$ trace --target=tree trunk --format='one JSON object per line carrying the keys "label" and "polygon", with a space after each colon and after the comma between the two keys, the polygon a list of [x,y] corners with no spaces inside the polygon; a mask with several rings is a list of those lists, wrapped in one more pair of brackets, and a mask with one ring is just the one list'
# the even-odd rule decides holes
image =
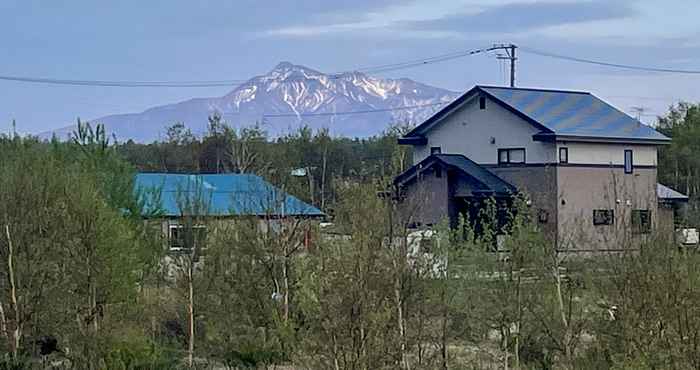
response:
{"label": "tree trunk", "polygon": [[306,169],[307,173],[307,176],[309,184],[309,189],[310,201],[312,205],[315,205],[314,185],[313,181],[313,177],[311,171],[311,167],[307,167]]}
{"label": "tree trunk", "polygon": [[8,245],[8,254],[7,263],[10,287],[10,292],[11,306],[14,313],[14,327],[12,333],[11,351],[13,360],[17,360],[18,347],[19,349],[21,338],[21,317],[17,297],[14,266],[13,260],[14,250],[10,232],[9,225],[5,225],[5,229]]}
{"label": "tree trunk", "polygon": [[328,149],[327,145],[324,149],[322,167],[321,189],[321,209],[323,210],[325,207],[325,189],[326,179],[327,159],[327,155]]}
{"label": "tree trunk", "polygon": [[562,285],[561,276],[558,263],[557,264],[555,260],[554,269],[554,276],[555,280],[556,288],[557,299],[561,316],[562,324],[564,328],[564,336],[563,341],[564,353],[566,360],[566,368],[571,368],[571,358],[572,354],[571,345],[571,336],[569,322],[567,318],[563,295],[562,290]]}
{"label": "tree trunk", "polygon": [[193,367],[194,353],[194,337],[195,331],[193,305],[194,307],[194,298],[193,275],[193,267],[194,261],[190,259],[188,269],[188,287],[189,291],[188,302],[188,319],[189,321],[188,340],[187,363],[190,368]]}
{"label": "tree trunk", "polygon": [[286,325],[288,323],[289,315],[289,283],[288,268],[289,270],[288,261],[287,251],[285,247],[285,253],[283,265],[283,283],[284,287],[283,304],[283,320]]}
{"label": "tree trunk", "polygon": [[517,316],[516,329],[517,331],[515,336],[514,355],[515,369],[520,370],[520,361],[519,350],[521,334],[522,316],[522,294],[521,287],[522,268],[518,272],[516,292],[517,298]]}
{"label": "tree trunk", "polygon": [[410,370],[410,364],[407,355],[407,349],[406,332],[404,320],[403,301],[401,291],[401,270],[396,260],[399,256],[395,256],[394,265],[395,269],[394,292],[397,315],[397,321],[400,337],[400,350],[402,365],[402,369],[406,370]]}

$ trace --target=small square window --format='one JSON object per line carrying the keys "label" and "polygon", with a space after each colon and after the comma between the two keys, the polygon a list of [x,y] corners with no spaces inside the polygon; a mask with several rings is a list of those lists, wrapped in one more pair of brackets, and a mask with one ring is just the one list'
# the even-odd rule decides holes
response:
{"label": "small square window", "polygon": [[624,173],[629,174],[633,173],[633,166],[634,168],[633,161],[633,151],[631,150],[625,150],[624,153]]}
{"label": "small square window", "polygon": [[441,154],[441,147],[431,147],[430,151],[431,155]]}
{"label": "small square window", "polygon": [[482,96],[479,99],[479,106],[480,110],[485,110],[486,108],[486,97]]}
{"label": "small square window", "polygon": [[562,147],[560,148],[559,149],[559,162],[564,164],[568,163],[568,148],[566,147]]}
{"label": "small square window", "polygon": [[637,233],[644,234],[651,232],[651,210],[646,210],[636,209],[631,211],[631,220],[632,228],[633,232]]}
{"label": "small square window", "polygon": [[614,210],[610,209],[611,210],[605,209],[600,209],[596,210],[593,210],[593,225],[610,225],[614,224]]}

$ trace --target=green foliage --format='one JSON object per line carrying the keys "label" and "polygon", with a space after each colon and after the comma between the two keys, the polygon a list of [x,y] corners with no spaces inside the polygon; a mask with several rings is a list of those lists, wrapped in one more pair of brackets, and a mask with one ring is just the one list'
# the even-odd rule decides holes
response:
{"label": "green foliage", "polygon": [[179,362],[177,354],[162,348],[145,337],[138,335],[132,335],[110,344],[104,359],[104,368],[118,370],[163,370],[176,368]]}
{"label": "green foliage", "polygon": [[[165,141],[146,144],[127,142],[116,146],[116,150],[141,171],[217,173],[225,172],[258,174],[304,200],[329,210],[338,200],[338,195],[343,185],[350,183],[380,182],[387,183],[397,174],[408,168],[411,157],[410,148],[397,145],[397,138],[408,130],[408,126],[394,126],[380,136],[358,139],[331,136],[328,130],[313,131],[306,127],[277,138],[270,138],[261,125],[242,128],[231,127],[218,116],[211,116],[207,134],[198,139],[181,123],[175,124],[168,129]],[[292,171],[303,168],[304,176],[293,176]]]}
{"label": "green foliage", "polygon": [[670,107],[668,114],[659,118],[658,129],[673,140],[669,145],[661,147],[659,153],[658,177],[660,182],[673,188],[691,197],[690,207],[692,222],[697,223],[700,218],[700,208],[697,201],[700,190],[700,157],[696,154],[700,152],[700,105],[685,102],[681,102],[676,105]]}
{"label": "green foliage", "polygon": [[[71,348],[71,362],[87,364],[105,356],[104,343],[136,300],[138,288],[153,261],[153,250],[150,238],[135,212],[130,214],[124,209],[135,209],[134,191],[129,186],[133,173],[130,166],[124,162],[107,146],[102,134],[91,134],[89,127],[81,126],[80,139],[68,144],[54,142],[47,144],[24,138],[0,138],[0,170],[4,174],[0,181],[0,221],[3,231],[0,241],[0,270],[7,279],[0,279],[0,300],[4,308],[3,325],[18,332],[19,352],[33,353],[33,339],[48,335],[57,338],[59,348]],[[14,352],[14,345],[8,337],[2,344],[5,349]]]}

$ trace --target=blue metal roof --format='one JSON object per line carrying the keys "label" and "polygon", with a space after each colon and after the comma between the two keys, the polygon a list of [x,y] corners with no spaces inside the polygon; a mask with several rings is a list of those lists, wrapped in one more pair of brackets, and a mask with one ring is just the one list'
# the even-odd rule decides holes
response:
{"label": "blue metal roof", "polygon": [[398,140],[400,144],[425,144],[425,134],[444,117],[478,94],[485,94],[501,105],[535,126],[542,131],[534,137],[540,139],[555,137],[578,139],[633,141],[660,143],[669,142],[669,138],[626,114],[588,92],[519,88],[484,86],[476,86],[449,104]]}
{"label": "blue metal roof", "polygon": [[283,192],[258,176],[249,174],[179,174],[157,173],[140,173],[136,175],[135,187],[142,195],[144,202],[143,215],[151,214],[154,210],[160,210],[162,216],[171,216],[176,217],[192,211],[182,209],[192,208],[186,204],[201,204],[202,210],[198,213],[208,216],[273,216],[277,217],[290,216],[321,216],[325,215],[319,209]]}
{"label": "blue metal roof", "polygon": [[648,126],[640,122],[593,95],[586,92],[551,90],[480,86],[480,89],[526,116],[551,131],[554,135],[561,136],[614,139],[651,140],[656,141],[669,141],[670,139]]}

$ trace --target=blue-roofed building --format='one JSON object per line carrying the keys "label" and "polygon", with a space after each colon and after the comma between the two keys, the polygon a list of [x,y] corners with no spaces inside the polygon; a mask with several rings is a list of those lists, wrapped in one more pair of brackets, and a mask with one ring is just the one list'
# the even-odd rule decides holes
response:
{"label": "blue-roofed building", "polygon": [[192,212],[196,206],[199,215],[217,217],[248,216],[271,217],[324,217],[323,211],[296,198],[282,191],[255,174],[180,174],[158,173],[138,173],[136,177],[136,188],[141,192],[144,199],[144,216],[157,215],[164,217],[179,217]]}
{"label": "blue-roofed building", "polygon": [[[291,219],[301,219],[310,220],[323,218],[325,214],[319,209],[279,189],[258,176],[250,174],[180,174],[158,173],[138,173],[135,180],[135,187],[143,204],[142,217],[162,223],[163,232],[167,235],[170,241],[170,249],[174,251],[183,249],[181,236],[185,217],[197,217],[197,222],[245,217],[256,217],[262,221],[279,223]],[[194,229],[206,230],[206,224],[195,224]]]}
{"label": "blue-roofed building", "polygon": [[[568,251],[613,250],[624,248],[629,240],[639,240],[657,224],[658,205],[657,190],[657,148],[670,142],[669,138],[588,92],[487,86],[476,86],[449,104],[399,139],[399,143],[413,146],[413,167],[395,179],[395,183],[407,203],[425,203],[415,208],[413,224],[432,225],[446,218],[454,224],[460,215],[475,215],[485,198],[496,198],[501,207],[508,208],[514,193],[526,193],[541,225],[559,249]],[[485,181],[484,170],[503,182]],[[505,188],[514,189],[510,195],[503,192]]]}

